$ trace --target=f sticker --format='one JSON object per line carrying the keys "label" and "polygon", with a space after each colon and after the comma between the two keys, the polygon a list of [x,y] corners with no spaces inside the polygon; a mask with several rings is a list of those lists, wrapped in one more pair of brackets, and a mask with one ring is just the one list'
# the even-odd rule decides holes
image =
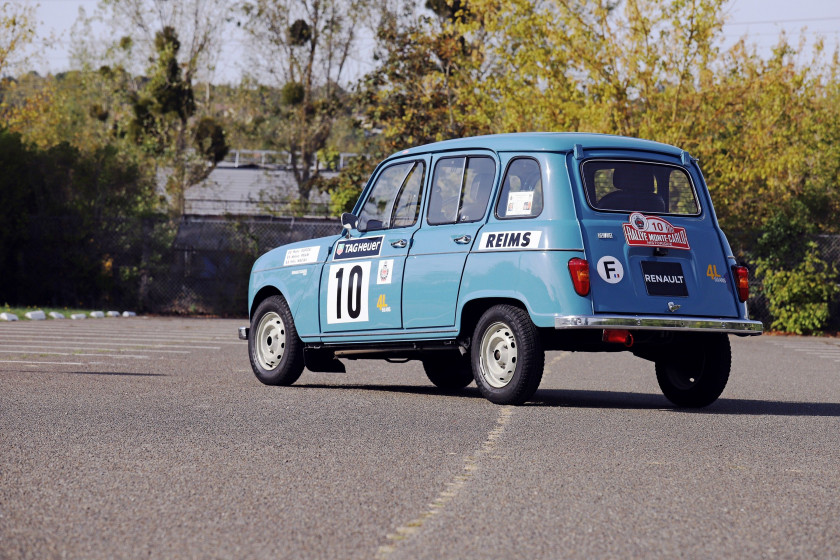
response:
{"label": "f sticker", "polygon": [[624,272],[622,264],[617,258],[610,256],[603,256],[598,262],[596,267],[599,275],[604,281],[610,284],[615,284],[621,281],[624,276]]}

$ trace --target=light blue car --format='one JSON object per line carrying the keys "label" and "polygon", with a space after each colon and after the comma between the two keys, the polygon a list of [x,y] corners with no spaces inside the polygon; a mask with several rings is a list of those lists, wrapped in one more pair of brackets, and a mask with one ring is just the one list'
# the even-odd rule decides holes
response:
{"label": "light blue car", "polygon": [[342,233],[279,247],[260,257],[253,266],[249,287],[249,327],[240,328],[239,337],[248,340],[251,365],[259,381],[272,385],[292,385],[306,367],[312,371],[345,371],[341,359],[376,358],[420,360],[431,382],[442,389],[455,392],[475,381],[482,395],[496,404],[521,404],[531,398],[541,382],[545,350],[592,351],[628,351],[653,362],[662,393],[678,407],[703,407],[717,400],[728,381],[731,359],[728,335],[760,335],[762,324],[747,317],[748,270],[738,265],[718,223],[699,166],[685,151],[660,143],[617,136],[571,133],[520,133],[458,139],[411,148],[392,155],[376,168],[352,213],[342,215]]}

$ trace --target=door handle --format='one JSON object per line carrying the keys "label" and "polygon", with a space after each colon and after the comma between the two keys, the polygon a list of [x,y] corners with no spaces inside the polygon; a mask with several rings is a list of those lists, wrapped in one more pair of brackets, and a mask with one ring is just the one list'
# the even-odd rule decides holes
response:
{"label": "door handle", "polygon": [[403,239],[397,239],[399,240],[395,240],[391,241],[391,246],[395,248],[405,248],[407,245],[407,240]]}
{"label": "door handle", "polygon": [[461,236],[453,238],[454,242],[460,244],[467,244],[471,241],[472,237],[466,234]]}

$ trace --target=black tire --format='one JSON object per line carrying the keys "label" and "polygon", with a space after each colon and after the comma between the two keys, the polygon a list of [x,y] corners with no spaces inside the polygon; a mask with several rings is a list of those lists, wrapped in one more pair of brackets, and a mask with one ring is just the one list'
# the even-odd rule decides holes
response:
{"label": "black tire", "polygon": [[473,381],[473,377],[469,355],[463,356],[456,352],[435,352],[429,356],[422,359],[423,368],[430,381],[437,387],[446,391],[456,391],[465,388]]}
{"label": "black tire", "polygon": [[726,334],[709,333],[682,337],[673,343],[666,353],[665,357],[655,362],[656,375],[660,388],[667,399],[678,407],[699,408],[712,404],[722,393],[728,381],[731,367],[731,352],[729,340]]}
{"label": "black tire", "polygon": [[526,311],[513,305],[501,304],[491,308],[483,314],[476,326],[472,340],[471,359],[474,378],[481,394],[493,403],[518,405],[527,401],[535,392],[540,384],[544,367],[544,350],[537,330]]}
{"label": "black tire", "polygon": [[257,378],[266,385],[291,385],[299,378],[304,368],[303,345],[297,334],[290,310],[286,301],[282,296],[270,296],[261,302],[254,313],[248,337],[249,356],[252,368]]}

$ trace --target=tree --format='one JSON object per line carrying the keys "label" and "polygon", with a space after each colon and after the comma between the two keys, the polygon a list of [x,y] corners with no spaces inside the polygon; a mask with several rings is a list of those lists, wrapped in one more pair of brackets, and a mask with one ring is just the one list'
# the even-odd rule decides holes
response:
{"label": "tree", "polygon": [[139,74],[144,68],[145,62],[154,57],[159,50],[157,44],[160,30],[167,28],[175,29],[180,39],[177,60],[183,71],[183,80],[191,86],[199,79],[209,84],[212,79],[223,43],[222,39],[231,20],[232,3],[228,0],[101,0],[100,19],[107,20],[120,38],[117,49],[111,52],[129,53],[129,63],[136,65],[127,69]]}
{"label": "tree", "polygon": [[169,26],[156,34],[156,56],[149,70],[149,79],[144,88],[132,96],[133,117],[129,127],[129,134],[148,153],[156,157],[159,164],[170,172],[166,183],[166,190],[170,196],[174,214],[184,213],[184,196],[187,189],[205,179],[216,165],[229,151],[222,128],[209,116],[194,117],[196,113],[196,105],[192,86],[183,76],[177,57],[180,45],[176,32]]}
{"label": "tree", "polygon": [[5,77],[11,66],[24,65],[26,57],[22,54],[23,48],[33,41],[35,34],[35,14],[36,6],[31,4],[21,4],[17,2],[3,1],[0,5],[0,78]]}
{"label": "tree", "polygon": [[254,44],[254,49],[267,73],[273,76],[280,91],[281,103],[273,120],[278,124],[276,129],[267,131],[267,139],[273,148],[287,151],[298,188],[302,213],[306,210],[309,195],[318,178],[317,153],[325,147],[335,122],[342,114],[347,97],[342,84],[346,83],[349,57],[358,44],[357,32],[367,12],[369,0],[251,0],[244,3],[245,24]]}

